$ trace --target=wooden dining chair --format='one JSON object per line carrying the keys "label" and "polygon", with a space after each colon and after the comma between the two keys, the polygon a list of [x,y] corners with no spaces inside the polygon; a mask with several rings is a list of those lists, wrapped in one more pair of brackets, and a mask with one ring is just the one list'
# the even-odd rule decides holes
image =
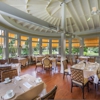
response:
{"label": "wooden dining chair", "polygon": [[56,94],[57,88],[57,86],[53,86],[55,87],[49,92],[45,95],[41,97],[41,100],[54,100]]}
{"label": "wooden dining chair", "polygon": [[10,59],[10,63],[19,63],[18,59],[12,58]]}
{"label": "wooden dining chair", "polygon": [[11,66],[4,66],[0,67],[0,83],[1,81],[1,73],[2,71],[11,70]]}
{"label": "wooden dining chair", "polygon": [[1,59],[0,62],[0,64],[3,64],[8,63],[8,60],[6,59]]}
{"label": "wooden dining chair", "polygon": [[40,58],[36,60],[36,66],[35,71],[37,68],[38,67],[42,67],[43,69],[42,58],[41,56]]}
{"label": "wooden dining chair", "polygon": [[63,80],[66,73],[67,76],[68,75],[69,75],[67,63],[66,59],[62,61],[63,65],[64,72],[63,75]]}
{"label": "wooden dining chair", "polygon": [[88,78],[84,78],[83,71],[83,70],[72,68],[71,69],[71,91],[72,93],[72,89],[74,86],[78,87],[76,86],[81,87],[83,95],[83,100],[84,98],[84,88],[87,84],[88,90],[89,93],[89,86],[88,81],[89,83]]}
{"label": "wooden dining chair", "polygon": [[43,67],[44,69],[49,68],[53,67],[52,66],[51,64],[51,60],[48,58],[44,58],[43,61]]}
{"label": "wooden dining chair", "polygon": [[6,70],[1,72],[1,81],[4,81],[6,77],[7,79],[9,77],[11,79],[16,76],[18,76],[17,69],[12,69],[10,70]]}

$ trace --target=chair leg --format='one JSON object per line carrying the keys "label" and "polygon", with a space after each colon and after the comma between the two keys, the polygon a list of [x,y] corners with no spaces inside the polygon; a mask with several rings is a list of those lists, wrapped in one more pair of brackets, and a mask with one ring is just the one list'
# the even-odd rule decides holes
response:
{"label": "chair leg", "polygon": [[87,84],[88,91],[89,93],[89,81]]}
{"label": "chair leg", "polygon": [[73,83],[71,80],[71,92],[72,94]]}
{"label": "chair leg", "polygon": [[64,80],[65,73],[64,71],[63,78]]}
{"label": "chair leg", "polygon": [[83,100],[84,98],[84,85],[82,88]]}
{"label": "chair leg", "polygon": [[36,71],[37,67],[37,65],[35,68]]}

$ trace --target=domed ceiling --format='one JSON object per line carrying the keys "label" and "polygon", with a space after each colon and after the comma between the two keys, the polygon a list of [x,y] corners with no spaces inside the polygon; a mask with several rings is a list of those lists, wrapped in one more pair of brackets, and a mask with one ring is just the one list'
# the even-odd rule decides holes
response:
{"label": "domed ceiling", "polygon": [[[6,15],[1,14],[0,18],[2,23],[9,25],[9,26],[19,30],[27,32],[31,34],[41,35],[46,36],[58,36],[60,37],[61,32],[57,32],[59,31],[55,30],[55,27],[59,27],[61,30],[61,20],[63,15],[62,14],[62,3],[65,3],[66,7],[66,30],[68,33],[72,33],[77,35],[81,35],[94,34],[99,33],[100,29],[100,17],[99,13],[97,13],[93,15],[91,13],[93,7],[96,7],[98,11],[100,8],[100,0],[0,0],[2,2],[7,4],[24,12],[30,15],[40,19],[46,22],[52,26],[49,28],[45,27],[45,28],[38,25],[36,25],[32,23],[23,21],[23,20],[11,17],[11,16],[9,17]],[[50,28],[52,28],[53,26],[54,30]]]}

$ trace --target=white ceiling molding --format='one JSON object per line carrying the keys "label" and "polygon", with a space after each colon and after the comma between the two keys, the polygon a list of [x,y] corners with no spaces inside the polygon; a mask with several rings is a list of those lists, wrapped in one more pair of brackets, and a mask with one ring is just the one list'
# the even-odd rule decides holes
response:
{"label": "white ceiling molding", "polygon": [[[8,5],[4,3],[0,2],[0,13],[10,17],[24,21],[38,26],[45,28],[49,28],[49,26],[50,24],[42,20],[28,14],[19,10]],[[12,9],[13,9],[13,10],[12,11]]]}

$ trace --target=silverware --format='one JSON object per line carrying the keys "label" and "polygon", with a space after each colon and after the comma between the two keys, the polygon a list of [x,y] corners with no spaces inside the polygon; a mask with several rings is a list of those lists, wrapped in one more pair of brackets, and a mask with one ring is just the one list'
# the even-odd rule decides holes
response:
{"label": "silverware", "polygon": [[1,99],[4,100],[4,99],[1,95]]}
{"label": "silverware", "polygon": [[23,90],[25,92],[24,90],[20,85],[19,88]]}

